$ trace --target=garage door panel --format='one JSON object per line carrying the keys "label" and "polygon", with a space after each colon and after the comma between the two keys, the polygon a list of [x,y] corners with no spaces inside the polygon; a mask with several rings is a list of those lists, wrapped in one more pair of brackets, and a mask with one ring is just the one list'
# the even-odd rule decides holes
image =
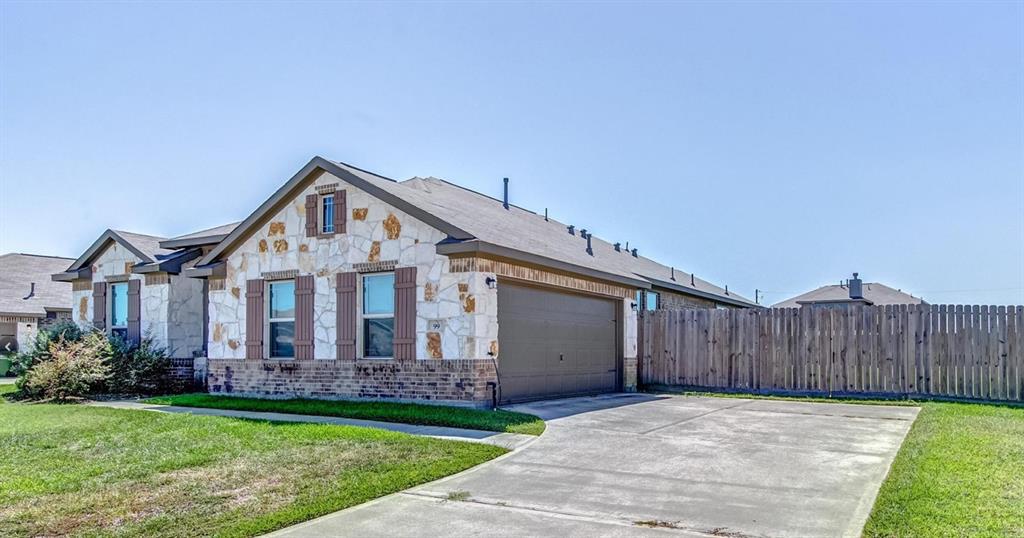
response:
{"label": "garage door panel", "polygon": [[498,313],[500,349],[499,364],[502,398],[505,402],[540,398],[614,391],[618,382],[617,359],[616,302],[608,299],[511,284],[505,281],[498,281]]}

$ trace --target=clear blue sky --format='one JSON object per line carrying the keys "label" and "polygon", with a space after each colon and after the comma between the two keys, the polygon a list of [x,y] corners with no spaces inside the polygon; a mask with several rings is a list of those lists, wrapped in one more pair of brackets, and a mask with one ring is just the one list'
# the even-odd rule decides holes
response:
{"label": "clear blue sky", "polygon": [[0,10],[0,250],[78,255],[107,227],[170,236],[243,218],[316,153],[398,178],[432,174],[495,195],[508,175],[514,202],[638,247],[641,252],[752,297],[759,287],[769,303],[848,276],[853,271],[939,302],[1024,304],[1024,8],[1020,2],[811,3],[492,4],[210,3],[3,3]]}

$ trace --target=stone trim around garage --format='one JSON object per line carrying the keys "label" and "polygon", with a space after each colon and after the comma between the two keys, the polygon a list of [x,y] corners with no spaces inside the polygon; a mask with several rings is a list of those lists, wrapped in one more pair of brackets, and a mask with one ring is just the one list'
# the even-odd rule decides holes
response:
{"label": "stone trim around garage", "polygon": [[379,399],[384,401],[430,403],[482,407],[491,406],[492,396],[488,382],[496,381],[494,363],[489,359],[465,359],[400,361],[376,359],[342,360],[321,359],[307,361],[279,360],[207,359],[207,385],[210,393],[215,394],[272,398],[351,399]]}
{"label": "stone trim around garage", "polygon": [[490,273],[509,278],[591,293],[619,298],[633,298],[635,293],[635,289],[599,281],[586,279],[571,275],[534,267],[516,264],[505,261],[479,257],[458,257],[450,259],[450,271],[454,273],[459,272],[479,272]]}

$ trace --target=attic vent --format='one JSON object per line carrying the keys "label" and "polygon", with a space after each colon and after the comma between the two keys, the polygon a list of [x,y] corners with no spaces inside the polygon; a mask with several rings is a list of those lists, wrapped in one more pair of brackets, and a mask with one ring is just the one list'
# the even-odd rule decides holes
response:
{"label": "attic vent", "polygon": [[638,257],[637,249],[635,248],[633,248],[631,252],[632,256],[634,257]]}
{"label": "attic vent", "polygon": [[569,225],[568,228],[568,233],[571,235],[575,235],[575,226],[573,225]]}
{"label": "attic vent", "polygon": [[618,252],[622,251],[621,250],[621,243],[616,242],[613,246],[615,251]]}
{"label": "attic vent", "polygon": [[592,244],[591,243],[592,234],[587,233],[589,234],[586,235],[587,245],[586,251],[589,255],[593,256]]}

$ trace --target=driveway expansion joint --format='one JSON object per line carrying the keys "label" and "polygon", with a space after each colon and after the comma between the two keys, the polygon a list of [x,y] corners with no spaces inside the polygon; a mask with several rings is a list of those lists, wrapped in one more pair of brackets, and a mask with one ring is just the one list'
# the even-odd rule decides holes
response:
{"label": "driveway expansion joint", "polygon": [[756,402],[753,400],[747,400],[734,405],[719,408],[702,413],[689,417],[664,425],[659,426],[645,431],[639,432],[640,435],[645,435],[664,429],[695,420],[723,411],[733,409]]}

